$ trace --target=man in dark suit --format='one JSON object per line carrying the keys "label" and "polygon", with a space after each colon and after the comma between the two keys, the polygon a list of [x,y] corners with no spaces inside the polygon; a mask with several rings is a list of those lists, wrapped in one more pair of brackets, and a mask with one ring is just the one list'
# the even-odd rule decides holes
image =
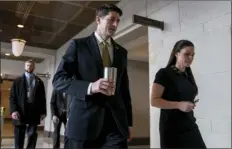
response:
{"label": "man in dark suit", "polygon": [[[129,91],[129,82],[127,72],[127,50],[116,43],[112,38],[118,26],[122,12],[116,5],[103,5],[98,8],[96,12],[96,17],[97,29],[94,33],[87,37],[72,40],[58,67],[53,79],[53,84],[54,88],[71,96],[69,107],[70,110],[65,133],[65,149],[79,148],[77,149],[86,148],[128,148],[127,141],[131,139],[132,116],[132,112],[131,99]],[[117,67],[117,82],[103,78],[104,67]],[[115,89],[115,95],[111,94],[112,89]]]}
{"label": "man in dark suit", "polygon": [[67,95],[64,93],[54,90],[53,91],[52,96],[50,104],[51,104],[51,110],[52,118],[54,125],[53,143],[53,148],[55,149],[60,148],[60,130],[62,122],[66,127],[67,117]]}
{"label": "man in dark suit", "polygon": [[25,62],[25,73],[21,76],[14,80],[14,81],[11,88],[10,97],[10,111],[13,122],[13,124],[15,127],[14,131],[15,139],[15,149],[22,149],[24,145],[24,141],[26,128],[27,128],[28,141],[27,142],[27,148],[35,148],[38,134],[37,133],[37,125],[39,125],[41,121],[45,118],[46,114],[46,103],[44,83],[43,84],[42,80],[33,74],[33,72],[35,68],[35,63],[31,60],[29,60]]}

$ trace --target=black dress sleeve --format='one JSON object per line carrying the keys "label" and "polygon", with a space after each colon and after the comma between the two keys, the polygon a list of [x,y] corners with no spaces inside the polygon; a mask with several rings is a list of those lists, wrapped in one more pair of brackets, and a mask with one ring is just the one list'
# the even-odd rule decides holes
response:
{"label": "black dress sleeve", "polygon": [[161,68],[156,74],[155,78],[153,83],[156,83],[162,85],[163,87],[167,87],[167,83],[168,85],[167,80],[165,68]]}

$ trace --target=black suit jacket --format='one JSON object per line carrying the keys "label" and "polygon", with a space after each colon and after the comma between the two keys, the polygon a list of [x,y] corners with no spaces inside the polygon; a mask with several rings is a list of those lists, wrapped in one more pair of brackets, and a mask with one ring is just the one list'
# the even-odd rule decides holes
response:
{"label": "black suit jacket", "polygon": [[25,113],[27,98],[27,85],[26,80],[27,82],[25,75],[23,74],[22,76],[15,79],[12,85],[10,95],[10,114],[11,114],[16,111],[18,111],[20,115],[20,119],[18,120],[13,120],[13,124],[16,125],[26,124],[24,123],[29,122],[36,124],[40,124],[40,116],[44,114],[45,116],[46,114],[46,98],[44,85],[43,81],[39,78],[35,76],[35,86],[34,99],[33,104],[36,105],[34,111],[30,111],[34,113],[34,118],[29,120],[25,118],[26,113]]}
{"label": "black suit jacket", "polygon": [[127,51],[122,47],[117,44],[112,40],[113,48],[113,62],[112,67],[117,67],[117,78],[115,96],[106,96],[99,93],[91,95],[87,95],[87,90],[90,82],[94,82],[103,77],[103,73],[104,69],[102,60],[96,38],[95,38],[94,33],[86,38],[76,39],[72,40],[69,46],[58,67],[57,71],[54,76],[53,83],[54,88],[70,95],[69,114],[66,132],[65,132],[68,137],[77,140],[85,140],[96,139],[98,136],[102,128],[104,119],[105,107],[108,107],[111,111],[114,118],[120,130],[125,137],[128,137],[128,127],[132,125],[132,112],[131,99],[129,91],[129,82],[127,72]]}
{"label": "black suit jacket", "polygon": [[65,103],[63,103],[68,101],[64,101],[68,99],[64,99],[63,94],[64,93],[54,90],[53,91],[51,101],[50,103],[51,107],[51,113],[53,117],[54,115],[58,117],[59,119],[61,116],[62,112],[65,108]]}

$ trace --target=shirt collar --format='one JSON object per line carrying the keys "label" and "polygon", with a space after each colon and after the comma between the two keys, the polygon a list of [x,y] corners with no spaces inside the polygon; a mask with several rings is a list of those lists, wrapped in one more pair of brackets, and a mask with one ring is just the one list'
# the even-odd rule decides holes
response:
{"label": "shirt collar", "polygon": [[31,73],[25,72],[25,75],[28,79],[30,77],[34,77],[33,73]]}
{"label": "shirt collar", "polygon": [[[97,32],[94,32],[95,37],[96,37],[98,42],[101,43],[104,41]],[[110,44],[111,46],[111,39],[109,37],[109,39],[104,42],[107,42],[109,46]]]}

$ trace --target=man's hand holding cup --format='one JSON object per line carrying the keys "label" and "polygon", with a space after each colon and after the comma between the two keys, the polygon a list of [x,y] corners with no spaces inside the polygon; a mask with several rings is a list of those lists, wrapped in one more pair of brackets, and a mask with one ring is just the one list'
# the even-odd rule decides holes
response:
{"label": "man's hand holding cup", "polygon": [[111,96],[113,92],[115,87],[114,82],[113,80],[106,78],[102,78],[96,81],[97,82],[92,83],[91,92],[92,94],[97,93],[101,93],[107,96]]}

